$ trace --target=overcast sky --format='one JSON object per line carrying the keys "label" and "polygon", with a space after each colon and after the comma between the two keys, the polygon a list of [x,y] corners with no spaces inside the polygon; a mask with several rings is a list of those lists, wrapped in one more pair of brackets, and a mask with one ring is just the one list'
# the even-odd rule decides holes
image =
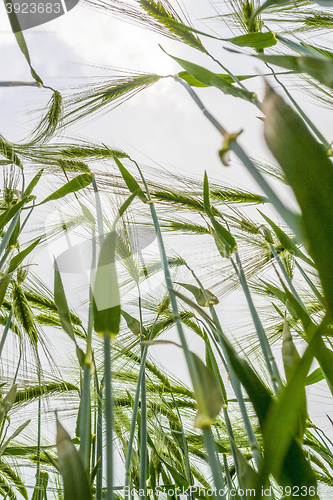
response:
{"label": "overcast sky", "polygon": [[[222,144],[220,136],[195,105],[183,88],[169,77],[160,81],[114,110],[93,121],[82,121],[68,129],[65,134],[96,140],[124,150],[140,162],[154,166],[154,162],[173,171],[202,177],[205,169],[210,177],[252,190],[258,190],[243,166],[235,162],[228,168],[223,167],[217,154]],[[65,93],[71,87],[86,81],[87,77],[113,75],[112,67],[156,73],[163,75],[174,74],[182,70],[179,65],[160,50],[158,42],[170,53],[203,65],[217,72],[223,72],[205,56],[182,44],[108,16],[80,4],[67,14],[51,22],[24,32],[33,66],[45,83]],[[251,156],[272,159],[262,137],[262,122],[256,117],[261,115],[256,107],[232,96],[226,96],[216,89],[199,89],[198,93],[207,107],[228,131],[235,132],[244,129],[240,141]],[[0,132],[10,141],[22,140],[31,130],[38,116],[30,112],[48,103],[51,93],[43,89],[23,88],[0,89]],[[7,20],[3,3],[0,3],[0,80],[31,80],[28,66],[18,47]],[[264,74],[265,68],[251,57],[232,54],[223,50],[221,42],[212,42],[207,39],[205,43],[224,64],[235,74],[249,74],[259,70]],[[209,2],[204,0],[186,1],[190,18],[194,21],[197,28],[204,30],[206,22],[197,19],[215,14]],[[328,130],[333,118],[323,111],[314,113],[314,107],[299,94],[302,106],[311,113],[311,117],[321,130]],[[261,93],[262,83],[260,77],[246,83],[248,89]],[[217,20],[216,29],[225,37],[232,36],[232,31]],[[172,349],[168,366],[176,369],[177,360]],[[286,189],[283,197],[292,204],[290,192]],[[51,186],[44,186],[45,193],[50,191]],[[163,347],[163,353],[168,352],[169,347]]]}

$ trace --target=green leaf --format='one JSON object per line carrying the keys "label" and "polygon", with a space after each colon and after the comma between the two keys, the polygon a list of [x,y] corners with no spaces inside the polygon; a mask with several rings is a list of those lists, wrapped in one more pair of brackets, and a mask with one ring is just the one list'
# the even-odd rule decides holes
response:
{"label": "green leaf", "polygon": [[333,165],[326,155],[322,145],[315,140],[300,117],[267,85],[263,108],[266,117],[264,125],[265,137],[268,146],[282,168],[289,183],[293,190],[302,211],[303,230],[306,239],[305,244],[317,267],[329,309],[333,313],[333,261],[332,257],[333,237],[333,207],[330,189],[333,185]]}
{"label": "green leaf", "polygon": [[19,202],[14,205],[10,208],[5,211],[0,217],[0,230],[4,228],[4,227],[17,213],[23,206],[26,202],[26,197]]}
{"label": "green leaf", "polygon": [[333,89],[333,61],[325,56],[320,57],[316,56],[311,57],[309,56],[300,56],[278,55],[257,55],[256,57],[265,62],[291,70],[296,73],[306,73],[316,79],[321,83]]}
{"label": "green leaf", "polygon": [[238,87],[234,86],[229,83],[223,78],[217,74],[210,71],[200,66],[182,59],[172,56],[164,51],[168,55],[172,58],[182,66],[184,70],[197,80],[207,86],[213,86],[217,88],[226,94],[232,95],[235,97],[239,97],[246,100],[251,102],[255,102],[257,98],[255,94],[242,89]]}
{"label": "green leaf", "polygon": [[233,449],[237,464],[237,476],[243,490],[249,489],[250,490],[254,488],[258,479],[258,473],[251,467],[246,459],[240,451],[233,439],[229,437]]}
{"label": "green leaf", "polygon": [[228,41],[240,47],[251,47],[255,49],[262,49],[270,47],[276,45],[277,41],[275,34],[271,32],[262,33],[260,32],[255,32],[223,40]]}
{"label": "green leaf", "polygon": [[325,379],[322,369],[319,367],[315,370],[309,375],[308,376],[306,380],[306,385],[311,385],[317,383]]}
{"label": "green leaf", "polygon": [[214,237],[217,247],[222,257],[229,257],[237,247],[236,241],[229,231],[222,226],[214,217],[211,209],[210,202],[209,186],[208,177],[205,171],[204,182],[204,209],[206,213],[209,217],[212,224],[214,228],[214,230],[211,229],[211,233]]}
{"label": "green leaf", "polygon": [[203,191],[204,209],[206,213],[206,214],[211,215],[210,192],[208,176],[205,170],[204,177]]}
{"label": "green leaf", "polygon": [[116,245],[117,235],[115,231],[112,231],[106,235],[101,247],[94,285],[93,297],[94,325],[95,331],[101,335],[108,333],[113,337],[119,332],[120,318],[120,297],[117,276],[115,258]]}
{"label": "green leaf", "polygon": [[[299,361],[286,387],[280,392],[277,404],[271,406],[264,425],[265,457],[264,464],[260,472],[259,485],[265,484],[270,472],[276,477],[280,477],[283,461],[293,441],[299,418],[301,409],[304,402],[304,391],[307,374],[313,360],[316,349],[320,344],[321,337],[326,329],[326,323],[325,319],[316,332],[302,357]],[[306,464],[305,473],[299,486],[316,486],[316,481],[315,476],[309,465],[303,456],[303,460],[299,460],[300,466],[304,467],[304,459]],[[292,465],[296,471],[298,466],[297,462]],[[310,493],[304,498],[311,498]]]}
{"label": "green leaf", "polygon": [[0,404],[0,425],[1,425],[8,412],[9,412],[15,401],[17,390],[17,386],[15,383]]}
{"label": "green leaf", "polygon": [[82,174],[76,177],[67,183],[49,196],[36,206],[41,205],[50,201],[56,200],[62,198],[68,194],[75,192],[84,188],[88,186],[91,182],[91,174],[85,173],[87,174]]}
{"label": "green leaf", "polygon": [[314,263],[308,258],[304,254],[295,244],[289,236],[278,226],[270,219],[259,210],[258,211],[266,221],[270,225],[278,239],[283,247],[293,255],[300,258],[307,263],[313,267],[314,267]]}
{"label": "green leaf", "polygon": [[10,273],[12,273],[21,263],[34,249],[39,243],[41,239],[42,238],[39,238],[35,241],[25,249],[19,253],[14,257],[11,259],[8,271]]}
{"label": "green leaf", "polygon": [[91,212],[88,208],[88,207],[83,204],[79,201],[80,206],[84,215],[91,224],[95,225],[96,221],[94,217],[91,213]]}
{"label": "green leaf", "polygon": [[8,285],[12,277],[12,273],[8,273],[1,278],[0,279],[0,308],[2,304],[7,290]]}
{"label": "green leaf", "polygon": [[[174,282],[177,284],[181,286],[191,292],[194,296],[198,304],[199,305],[203,307],[209,307],[210,304],[215,305],[219,303],[219,301],[217,297],[211,292],[209,290],[205,289],[205,295],[201,289],[193,285],[192,285]],[[207,298],[205,296],[206,294]]]}
{"label": "green leaf", "polygon": [[202,429],[205,427],[212,425],[215,419],[218,415],[222,407],[223,401],[221,390],[219,385],[213,373],[209,370],[198,356],[192,352],[195,366],[198,373],[202,391],[201,392],[202,397],[198,398],[198,394],[195,394],[197,402],[197,413],[194,426]]}
{"label": "green leaf", "polygon": [[45,169],[41,169],[34,177],[29,184],[25,191],[24,196],[27,197],[31,194],[33,190],[39,181],[43,173],[43,170]]}
{"label": "green leaf", "polygon": [[6,0],[6,4],[11,4],[11,12],[7,11],[10,9],[6,9],[8,15],[12,30],[15,36],[20,49],[25,57],[28,64],[30,68],[31,74],[32,76],[41,87],[43,84],[43,82],[32,67],[29,52],[23,35],[21,29],[18,19],[14,10],[14,5],[12,0]]}
{"label": "green leaf", "polygon": [[2,455],[5,450],[8,446],[11,441],[12,440],[16,437],[30,424],[31,420],[32,419],[30,419],[26,421],[14,431],[8,439],[1,445],[0,450],[0,456]]}
{"label": "green leaf", "polygon": [[286,317],[285,317],[284,321],[283,332],[283,337],[282,354],[284,367],[287,380],[288,381],[291,377],[296,366],[300,359],[300,356],[294,344]]}
{"label": "green leaf", "polygon": [[57,443],[58,459],[59,468],[63,478],[64,486],[64,500],[92,500],[92,497],[88,477],[83,464],[82,459],[71,440],[68,434],[57,420]]}
{"label": "green leaf", "polygon": [[116,163],[125,182],[129,190],[132,194],[136,193],[140,200],[147,204],[148,200],[138,183],[135,179],[119,160],[116,156],[114,156],[114,160]]}
{"label": "green leaf", "polygon": [[[287,381],[290,381],[295,370],[301,358],[293,342],[293,341],[286,317],[285,317],[284,321],[283,334],[283,341],[282,350],[283,362]],[[298,437],[301,441],[304,434],[306,427],[307,409],[305,388],[300,388],[300,390],[303,394],[303,400],[299,406],[298,425],[298,429],[295,433],[295,437]]]}
{"label": "green leaf", "polygon": [[[183,72],[178,73],[177,77],[178,76],[184,80],[190,85],[193,87],[209,87],[212,85],[207,85],[198,80],[186,71],[181,71]],[[218,74],[218,76],[224,79],[227,83],[231,84],[235,83],[234,79],[228,74]],[[257,75],[236,75],[237,79],[241,81],[259,76]]]}
{"label": "green leaf", "polygon": [[75,343],[75,335],[71,321],[70,314],[65,293],[61,277],[56,260],[54,262],[54,299],[58,312],[60,319],[61,325],[64,330]]}
{"label": "green leaf", "polygon": [[131,330],[133,334],[137,336],[140,335],[141,331],[141,329],[140,322],[134,317],[129,314],[123,310],[121,310],[121,314],[125,320],[129,329]]}

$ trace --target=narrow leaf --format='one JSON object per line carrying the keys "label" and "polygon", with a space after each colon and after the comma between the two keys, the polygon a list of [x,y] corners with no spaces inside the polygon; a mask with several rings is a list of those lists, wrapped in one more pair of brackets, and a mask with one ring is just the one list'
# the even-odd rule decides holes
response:
{"label": "narrow leaf", "polygon": [[124,166],[115,155],[114,159],[129,190],[132,194],[136,193],[140,200],[144,202],[145,204],[148,201],[145,195],[140,187],[138,183],[135,179]]}
{"label": "narrow leaf", "polygon": [[108,333],[113,337],[119,332],[120,318],[120,297],[117,276],[115,258],[116,245],[117,235],[115,231],[111,231],[106,236],[101,246],[94,286],[93,296],[94,326],[96,332],[102,335]]}
{"label": "narrow leaf", "polygon": [[229,83],[223,78],[207,69],[195,64],[179,58],[167,54],[171,57],[183,67],[183,69],[197,80],[207,86],[213,86],[217,88],[226,94],[232,95],[235,97],[239,97],[251,102],[255,102],[256,98],[255,94],[242,89],[238,87],[234,86]]}
{"label": "narrow leaf", "polygon": [[91,174],[86,173],[78,176],[73,179],[60,188],[45,199],[40,203],[37,206],[41,205],[47,202],[55,200],[62,198],[68,194],[75,192],[84,188],[88,186],[91,182]]}
{"label": "narrow leaf", "polygon": [[22,52],[30,68],[31,74],[32,76],[41,87],[43,83],[41,79],[32,67],[29,52],[23,35],[21,29],[18,19],[14,10],[14,5],[12,0],[6,0],[6,3],[11,5],[11,9],[6,9],[8,15],[12,30],[15,36],[20,49]]}
{"label": "narrow leaf", "polygon": [[70,438],[68,434],[57,420],[57,448],[59,460],[58,459],[59,468],[63,477],[64,487],[64,500],[92,500],[88,476],[87,475],[81,458]]}
{"label": "narrow leaf", "polygon": [[41,240],[41,238],[38,238],[37,240],[30,245],[25,249],[19,253],[14,257],[11,259],[8,271],[10,273],[14,271],[22,262],[34,249],[39,243]]}
{"label": "narrow leaf", "polygon": [[333,312],[333,262],[332,258],[333,236],[333,206],[329,188],[333,186],[333,165],[326,155],[323,147],[313,137],[300,117],[267,85],[263,108],[266,115],[265,124],[265,138],[268,146],[281,166],[302,210],[303,228],[306,239],[305,243],[309,252],[313,258],[317,267],[330,311]]}
{"label": "narrow leaf", "polygon": [[256,32],[243,35],[232,38],[226,39],[224,41],[228,41],[237,46],[242,47],[251,47],[255,49],[262,49],[270,47],[276,45],[277,41],[275,34],[271,32],[261,33],[263,32]]}
{"label": "narrow leaf", "polygon": [[198,373],[201,385],[203,398],[198,399],[196,393],[195,396],[197,399],[197,414],[195,420],[195,426],[202,429],[212,424],[222,408],[223,400],[220,387],[213,373],[209,370],[198,356],[192,352],[193,357],[196,369]]}
{"label": "narrow leaf", "polygon": [[72,340],[75,341],[75,335],[71,321],[70,314],[65,293],[60,273],[58,267],[56,259],[54,262],[54,298],[60,319],[62,327]]}

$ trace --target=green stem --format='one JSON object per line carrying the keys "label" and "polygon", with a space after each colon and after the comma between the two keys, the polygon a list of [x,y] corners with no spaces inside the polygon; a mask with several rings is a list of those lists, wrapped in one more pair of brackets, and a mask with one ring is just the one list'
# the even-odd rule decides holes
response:
{"label": "green stem", "polygon": [[140,325],[141,358],[140,362],[143,366],[141,377],[141,415],[140,438],[140,469],[139,490],[144,492],[142,496],[140,493],[140,500],[145,500],[147,493],[147,486],[146,482],[147,470],[147,411],[146,388],[145,367],[145,363],[146,355],[144,354],[145,346],[142,345],[143,335],[143,327],[142,308],[140,288],[138,285],[139,303]]}
{"label": "green stem", "polygon": [[317,128],[313,123],[307,116],[303,111],[282,82],[277,78],[276,74],[271,66],[268,63],[264,63],[272,73],[274,78],[284,91],[301,117],[309,128],[317,137],[322,143],[324,147],[328,150],[332,147],[326,140]]}
{"label": "green stem", "polygon": [[226,498],[224,494],[225,487],[220,463],[218,459],[215,442],[213,437],[212,432],[210,427],[204,427],[203,432],[203,437],[210,465],[215,487],[217,491],[214,496],[216,500],[219,499],[225,499]]}
{"label": "green stem", "polygon": [[304,309],[307,312],[306,308],[293,285],[291,280],[287,272],[287,271],[273,245],[270,242],[270,247],[271,251],[281,270],[284,277],[287,282],[290,289],[296,299]]}
{"label": "green stem", "polygon": [[97,223],[99,236],[100,244],[102,244],[104,237],[103,219],[102,212],[101,203],[99,191],[96,183],[95,176],[93,173],[91,176],[95,195],[96,208],[97,218]]}
{"label": "green stem", "polygon": [[85,359],[83,384],[81,398],[81,407],[80,426],[79,430],[80,436],[80,450],[84,465],[89,474],[90,461],[91,443],[91,375],[92,353],[92,342],[93,320],[92,286],[94,282],[96,263],[96,249],[95,232],[92,228],[92,251],[91,274],[91,281],[89,289],[89,306],[88,321],[87,344]]}
{"label": "green stem", "polygon": [[[146,191],[149,202],[150,209],[158,242],[165,279],[168,290],[174,319],[177,327],[178,333],[192,382],[195,395],[199,406],[200,401],[204,399],[203,391],[192,354],[188,347],[179,312],[176,297],[174,293],[173,284],[161,230],[156,212],[155,207],[150,195],[149,189],[141,170],[138,164],[132,160],[135,164],[138,170]],[[208,453],[211,469],[217,470],[220,468],[220,464],[215,453]],[[213,438],[210,432],[206,432],[207,440],[211,447],[216,445],[210,442]],[[215,487],[219,487],[216,483]]]}
{"label": "green stem", "polygon": [[81,405],[80,426],[79,430],[80,436],[80,451],[83,461],[85,467],[88,473],[89,472],[90,466],[90,452],[91,430],[91,421],[90,406],[91,402],[90,393],[91,369],[90,364],[85,364],[84,367],[83,382],[81,398]]}
{"label": "green stem", "polygon": [[302,276],[308,284],[315,294],[318,300],[322,307],[326,307],[324,305],[324,300],[322,296],[317,288],[312,281],[308,276],[303,269],[299,264],[295,258],[295,263]]}
{"label": "green stem", "polygon": [[[262,459],[261,460],[260,448],[255,435],[246,407],[241,388],[241,385],[232,367],[227,349],[225,345],[225,338],[220,321],[213,305],[209,304],[209,308],[216,330],[217,331],[213,333],[212,339],[223,364],[226,365],[232,387],[236,397],[245,427],[248,439],[256,466],[259,469]],[[223,408],[224,417],[229,436],[235,441],[235,440],[227,408]],[[204,288],[201,282],[192,269],[186,264],[185,264],[192,274],[198,284],[208,303],[209,301]],[[225,359],[224,359],[217,344],[215,344],[218,339],[219,344],[222,348]],[[233,443],[231,441],[231,449],[234,456]],[[234,457],[234,462],[237,463],[235,456]],[[215,335],[213,334],[217,334],[217,339]]]}
{"label": "green stem", "polygon": [[274,357],[271,351],[269,343],[265,332],[256,309],[253,302],[247,282],[237,250],[234,251],[236,259],[237,267],[231,256],[230,260],[238,276],[246,298],[260,343],[267,367],[271,377],[272,383],[276,392],[278,392],[282,386],[281,379],[275,361]]}
{"label": "green stem", "polygon": [[104,333],[104,362],[105,394],[105,409],[106,431],[106,473],[107,489],[106,500],[114,500],[113,483],[113,407],[112,384],[111,359],[111,339],[109,333]]}
{"label": "green stem", "polygon": [[[287,209],[266,181],[259,170],[254,164],[235,140],[230,140],[229,147],[238,157],[244,165],[274,206],[293,231],[297,234],[301,232],[297,218],[289,209]],[[189,84],[179,77],[175,77],[175,80],[185,87],[192,98],[203,112],[203,113],[220,133],[224,137],[228,135],[226,130],[222,126],[206,109],[201,101]]]}
{"label": "green stem", "polygon": [[131,461],[132,455],[135,430],[139,405],[140,391],[142,378],[145,370],[145,364],[148,348],[147,346],[144,346],[141,356],[140,368],[139,371],[135,396],[133,406],[132,416],[129,436],[125,464],[125,486],[128,487],[130,486],[130,475]]}

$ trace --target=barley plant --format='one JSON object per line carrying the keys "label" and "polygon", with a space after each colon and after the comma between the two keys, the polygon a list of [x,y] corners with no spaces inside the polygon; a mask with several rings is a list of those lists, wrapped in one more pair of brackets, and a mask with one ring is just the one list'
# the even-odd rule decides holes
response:
{"label": "barley plant", "polygon": [[[0,346],[2,374],[0,416],[0,496],[6,498],[83,500],[168,499],[248,499],[333,498],[332,396],[333,392],[333,203],[332,137],[319,130],[302,108],[299,90],[318,107],[332,108],[333,49],[329,35],[333,25],[332,1],[228,0],[213,3],[215,14],[199,25],[187,15],[186,5],[170,0],[83,0],[87,7],[117,18],[119,23],[132,23],[159,34],[162,57],[172,57],[180,69],[176,75],[161,75],[120,69],[113,77],[58,92],[36,73],[14,9],[8,15],[16,40],[31,70],[31,82],[0,82],[1,88],[29,85],[52,96],[38,123],[24,141],[13,143],[0,135],[0,165],[2,169],[0,267]],[[196,129],[206,122],[222,136],[216,146],[222,175],[238,161],[253,178],[259,192],[229,186],[212,176],[208,164],[199,177],[181,176],[153,166],[142,165],[119,147],[90,139],[70,139],[70,124],[99,119],[101,111],[112,119],[112,109],[161,80],[168,77],[190,103],[201,109]],[[236,105],[244,101],[244,116],[252,106],[273,160],[265,163],[240,145],[239,131],[230,130],[216,109],[205,108],[206,87],[215,88],[216,103],[223,103],[228,94]],[[33,265],[42,261],[44,250],[73,234],[78,240],[54,260],[54,286],[51,291]],[[249,57],[266,70],[251,74],[234,73],[224,65],[225,50],[233,50],[233,58]],[[184,377],[189,376],[188,384],[159,364],[155,355],[171,348],[182,361]],[[192,60],[184,60],[176,53],[163,53],[163,36],[188,45]],[[318,422],[308,414],[310,390],[325,404],[327,414]],[[236,318],[228,323],[224,307],[230,297],[237,297]],[[77,279],[81,304],[73,309],[68,285]],[[251,90],[254,77],[261,78],[263,88],[257,93]],[[295,196],[294,209],[281,194],[286,189]],[[172,248],[175,237],[187,251],[182,256]],[[194,353],[190,344],[197,337],[201,352]],[[44,224],[40,221],[49,214],[59,214]]]}

